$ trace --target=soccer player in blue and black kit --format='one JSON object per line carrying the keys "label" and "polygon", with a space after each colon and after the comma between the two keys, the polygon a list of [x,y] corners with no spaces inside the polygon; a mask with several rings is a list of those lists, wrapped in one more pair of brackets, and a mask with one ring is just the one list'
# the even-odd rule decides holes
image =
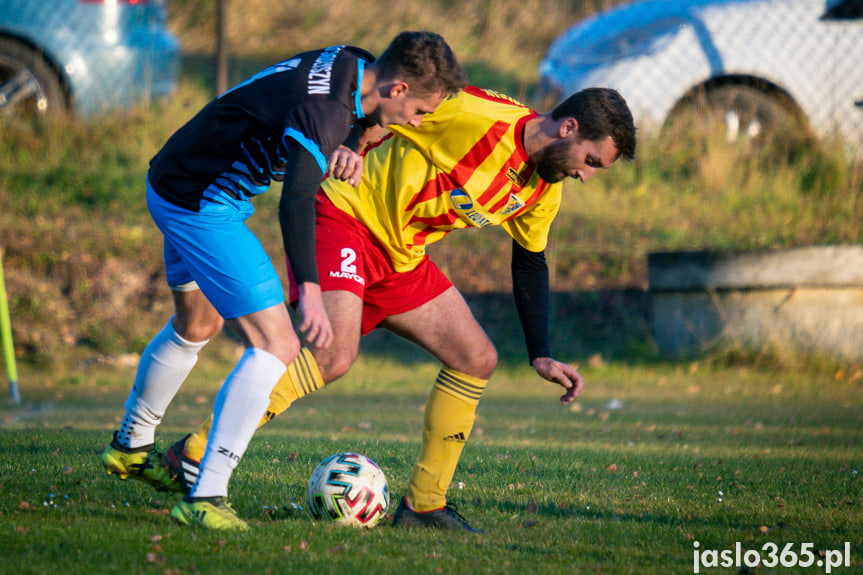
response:
{"label": "soccer player in blue and black kit", "polygon": [[466,86],[466,76],[444,39],[430,32],[402,32],[378,59],[358,47],[336,46],[299,54],[264,70],[215,99],[175,133],[151,161],[145,190],[150,213],[163,235],[166,275],[175,302],[175,314],[144,350],[121,425],[101,459],[106,470],[125,480],[129,476],[168,490],[174,485],[161,466],[152,464],[162,456],[154,441],[156,425],[196,362],[199,350],[228,322],[247,348],[216,396],[213,423],[196,483],[170,514],[177,522],[217,529],[248,529],[227,502],[228,483],[268,405],[270,392],[294,360],[301,363],[309,350],[301,349],[285,305],[282,285],[266,251],[244,222],[253,213],[252,198],[266,191],[272,181],[284,182],[279,211],[285,250],[300,293],[301,330],[309,344],[326,349],[334,337],[322,300],[315,259],[315,194],[325,174],[358,182],[361,160],[353,155],[355,166],[328,166],[328,159],[340,145],[359,141],[364,129],[374,126],[417,125],[445,99]]}

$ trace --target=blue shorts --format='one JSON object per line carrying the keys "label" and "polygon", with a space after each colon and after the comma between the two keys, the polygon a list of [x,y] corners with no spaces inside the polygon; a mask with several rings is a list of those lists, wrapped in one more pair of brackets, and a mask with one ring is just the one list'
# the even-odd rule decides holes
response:
{"label": "blue shorts", "polygon": [[252,215],[254,208],[248,200],[237,200],[223,192],[207,193],[212,199],[202,199],[199,213],[171,204],[152,189],[148,177],[147,184],[147,203],[152,217],[164,237],[164,255],[167,280],[170,287],[179,291],[194,289],[196,284],[224,319],[230,319],[250,314],[284,302],[284,291],[276,270],[260,242],[245,224],[245,220]]}

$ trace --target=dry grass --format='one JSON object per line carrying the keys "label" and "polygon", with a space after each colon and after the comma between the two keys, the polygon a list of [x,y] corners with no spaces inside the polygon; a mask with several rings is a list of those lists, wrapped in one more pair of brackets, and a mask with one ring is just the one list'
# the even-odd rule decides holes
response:
{"label": "dry grass", "polygon": [[[0,123],[0,233],[18,355],[39,365],[62,361],[65,356],[140,349],[171,307],[162,277],[161,241],[141,199],[146,163],[172,132],[207,102],[211,89],[203,63],[211,60],[215,1],[174,0],[171,21],[189,52],[180,92],[165,105],[156,105],[88,124],[70,122],[42,127]],[[554,291],[569,293],[646,287],[646,253],[656,250],[714,248],[746,249],[863,241],[863,167],[847,162],[838,144],[807,148],[780,161],[744,148],[730,148],[709,142],[700,148],[686,139],[642,141],[636,162],[620,165],[584,184],[567,183],[562,211],[552,231],[548,253]],[[565,26],[606,1],[562,5],[551,0],[491,1],[463,5],[437,0],[381,6],[339,1],[304,7],[293,1],[250,0],[243,4],[230,2],[231,47],[237,67],[334,41],[348,41],[380,51],[394,32],[406,27],[442,30],[473,74],[485,80],[482,85],[510,92],[529,89],[544,47]],[[510,240],[498,229],[455,233],[429,251],[458,287],[471,294],[509,291]],[[272,252],[277,268],[283,271],[277,220],[264,216],[274,209],[278,194],[265,194],[257,203],[258,215],[249,222]]]}
{"label": "dry grass", "polygon": [[[249,0],[242,3],[229,1],[227,27],[229,52],[238,60],[270,61],[298,51],[339,43],[358,45],[378,54],[383,51],[391,38],[401,31],[423,29],[438,32],[446,38],[475,82],[486,85],[489,78],[506,78],[504,86],[496,86],[524,99],[530,95],[526,91],[537,79],[537,64],[551,41],[572,23],[601,8],[616,4],[620,0],[588,0],[576,2],[560,2],[556,0],[485,0],[474,2],[439,0],[378,3],[332,0],[317,4],[294,0]],[[199,55],[215,52],[216,3],[197,0],[174,0],[170,5],[170,23],[187,53]]]}

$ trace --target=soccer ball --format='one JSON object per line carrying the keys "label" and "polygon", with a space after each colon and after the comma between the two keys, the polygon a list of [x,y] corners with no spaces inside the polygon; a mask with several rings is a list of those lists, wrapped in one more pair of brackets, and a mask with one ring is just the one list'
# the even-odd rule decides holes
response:
{"label": "soccer ball", "polygon": [[389,491],[387,482],[383,472],[373,461],[362,454],[343,452],[331,456],[323,460],[314,470],[309,480],[307,490],[307,502],[312,516],[317,519],[329,519],[339,524],[367,528],[373,527],[385,516],[389,503]]}

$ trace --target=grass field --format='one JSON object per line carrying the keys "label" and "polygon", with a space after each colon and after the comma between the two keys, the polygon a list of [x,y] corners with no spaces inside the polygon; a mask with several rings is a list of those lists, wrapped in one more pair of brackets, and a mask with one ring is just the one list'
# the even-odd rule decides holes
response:
{"label": "grass field", "polygon": [[[581,400],[573,408],[560,406],[556,387],[540,382],[528,366],[507,365],[498,370],[479,408],[478,420],[450,490],[451,501],[485,534],[393,530],[386,521],[369,532],[314,522],[303,509],[306,480],[319,459],[341,450],[368,454],[385,469],[394,498],[404,493],[410,468],[418,450],[424,400],[438,367],[423,357],[399,353],[398,345],[393,356],[409,358],[403,363],[367,353],[343,380],[302,401],[258,432],[232,482],[231,500],[253,527],[250,533],[211,533],[175,526],[167,515],[177,497],[161,495],[138,483],[120,481],[102,472],[98,457],[118,424],[134,368],[92,365],[80,368],[76,378],[51,379],[23,370],[24,407],[0,406],[0,544],[2,573],[155,573],[169,575],[196,573],[692,573],[695,550],[756,550],[770,563],[770,543],[798,554],[811,543],[814,561],[834,561],[849,546],[851,567],[832,567],[834,573],[863,573],[863,380],[860,373],[772,371],[704,365],[597,363],[581,368],[589,384]],[[160,443],[171,443],[207,415],[218,382],[231,366],[221,360],[203,362],[169,411],[161,428]],[[700,568],[703,573],[824,573],[816,564],[807,568]]]}

